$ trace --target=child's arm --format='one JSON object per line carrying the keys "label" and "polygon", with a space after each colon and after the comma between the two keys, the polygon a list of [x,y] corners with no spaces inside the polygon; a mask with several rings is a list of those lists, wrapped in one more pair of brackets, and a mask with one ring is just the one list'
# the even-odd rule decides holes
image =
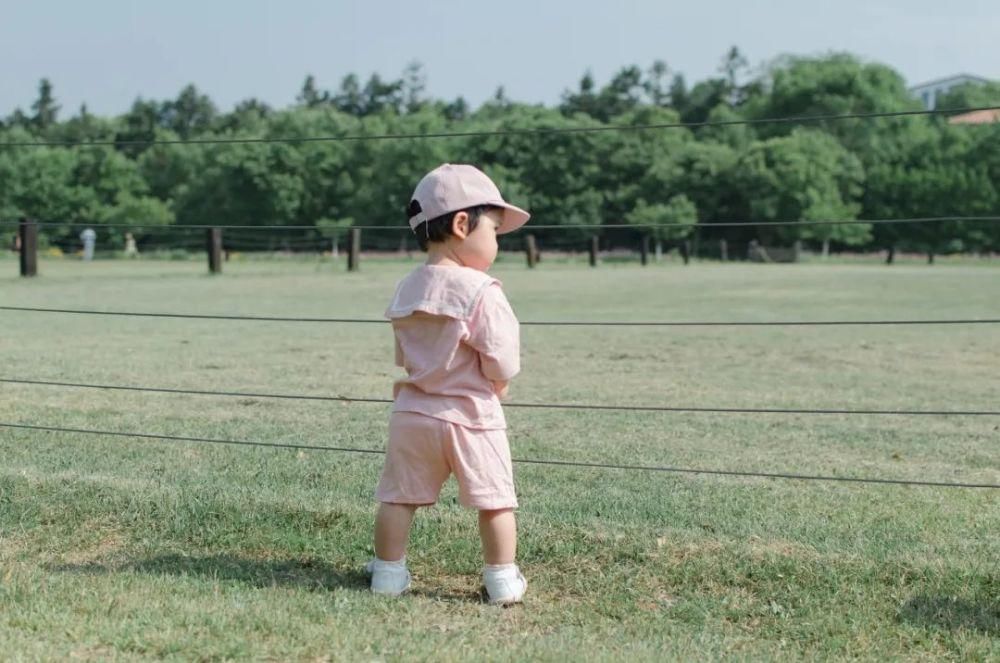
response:
{"label": "child's arm", "polygon": [[395,356],[395,365],[401,367],[405,367],[405,361],[403,351],[400,343],[398,338],[394,334]]}
{"label": "child's arm", "polygon": [[492,382],[494,390],[500,400],[503,401],[507,400],[509,396],[509,381],[493,380]]}
{"label": "child's arm", "polygon": [[520,372],[519,323],[499,285],[491,285],[486,288],[469,322],[470,335],[467,343],[480,354],[480,368],[483,374],[493,385],[495,391],[501,399],[506,399],[510,380]]}

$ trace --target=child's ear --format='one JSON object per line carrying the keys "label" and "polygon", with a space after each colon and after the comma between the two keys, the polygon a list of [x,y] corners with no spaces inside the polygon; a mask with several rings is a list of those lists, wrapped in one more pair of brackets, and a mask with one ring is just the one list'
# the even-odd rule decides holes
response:
{"label": "child's ear", "polygon": [[470,219],[468,213],[464,211],[460,211],[455,214],[452,219],[452,233],[457,237],[462,240],[466,239],[469,233],[469,225]]}

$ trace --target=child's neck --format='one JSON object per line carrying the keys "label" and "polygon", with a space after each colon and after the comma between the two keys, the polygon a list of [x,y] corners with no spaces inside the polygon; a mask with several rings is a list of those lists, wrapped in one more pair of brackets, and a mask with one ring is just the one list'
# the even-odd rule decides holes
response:
{"label": "child's neck", "polygon": [[428,255],[425,264],[439,266],[452,266],[459,267],[464,265],[459,259],[457,255],[445,241],[440,243],[433,243],[428,246]]}

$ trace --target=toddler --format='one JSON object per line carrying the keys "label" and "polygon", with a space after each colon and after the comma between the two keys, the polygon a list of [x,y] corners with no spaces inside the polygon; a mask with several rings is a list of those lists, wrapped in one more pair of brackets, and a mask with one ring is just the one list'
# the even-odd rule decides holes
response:
{"label": "toddler", "polygon": [[528,584],[515,563],[516,547],[515,494],[505,418],[500,402],[507,397],[508,383],[520,370],[518,322],[497,280],[486,273],[498,255],[497,236],[525,225],[530,214],[504,201],[496,185],[481,171],[469,165],[444,164],[426,175],[415,188],[409,207],[409,222],[422,249],[429,253],[426,262],[400,281],[386,314],[394,328],[396,362],[408,375],[395,383],[385,463],[375,496],[380,503],[375,525],[374,542],[376,558],[368,565],[373,593],[399,595],[410,587],[405,555],[409,532],[416,508],[435,504],[443,484],[452,473],[457,477],[461,505],[477,510],[484,560],[483,579],[489,603],[504,604],[520,603]]}

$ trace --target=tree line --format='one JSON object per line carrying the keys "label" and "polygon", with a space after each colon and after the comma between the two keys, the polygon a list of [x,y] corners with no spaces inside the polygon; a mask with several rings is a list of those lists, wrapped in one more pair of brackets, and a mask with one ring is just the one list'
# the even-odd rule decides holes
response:
{"label": "tree line", "polygon": [[[796,123],[718,124],[737,120],[920,110],[899,72],[845,53],[813,57],[785,56],[754,72],[735,47],[723,57],[718,75],[691,85],[664,62],[625,67],[601,85],[588,73],[553,106],[513,102],[502,88],[476,109],[462,98],[446,100],[428,97],[423,67],[411,63],[397,80],[347,75],[335,89],[323,89],[313,76],[306,77],[294,104],[281,110],[249,98],[226,113],[191,84],[169,100],[137,99],[123,115],[99,118],[84,106],[64,120],[52,83],[42,79],[35,102],[0,119],[0,143],[67,142],[73,146],[0,146],[0,221],[26,217],[61,225],[45,229],[49,242],[74,242],[79,230],[69,223],[130,225],[140,242],[167,228],[194,224],[308,226],[288,237],[332,237],[353,225],[402,227],[409,194],[424,172],[444,161],[476,163],[494,178],[508,199],[531,210],[536,223],[555,226],[600,225],[605,244],[628,244],[645,234],[662,243],[693,237],[786,246],[798,240],[822,249],[953,251],[1000,250],[1000,223],[949,219],[1000,214],[1000,124],[954,125],[941,115]],[[248,138],[289,138],[596,128],[610,126],[624,130],[570,133],[514,133],[485,136],[360,141],[217,144],[159,144],[155,141]],[[1000,84],[958,87],[937,104],[944,109],[1000,105]],[[950,220],[926,224],[760,226],[763,222],[908,218],[945,217]],[[544,247],[578,247],[595,231],[569,227],[535,232]],[[382,246],[398,245],[401,232],[366,233],[366,240]],[[644,125],[718,123],[671,129],[627,129]],[[107,241],[120,243],[127,227],[103,233]],[[712,227],[712,223],[736,223],[737,227]],[[614,229],[623,224],[640,226],[635,230]],[[87,146],[93,140],[113,145]]]}

